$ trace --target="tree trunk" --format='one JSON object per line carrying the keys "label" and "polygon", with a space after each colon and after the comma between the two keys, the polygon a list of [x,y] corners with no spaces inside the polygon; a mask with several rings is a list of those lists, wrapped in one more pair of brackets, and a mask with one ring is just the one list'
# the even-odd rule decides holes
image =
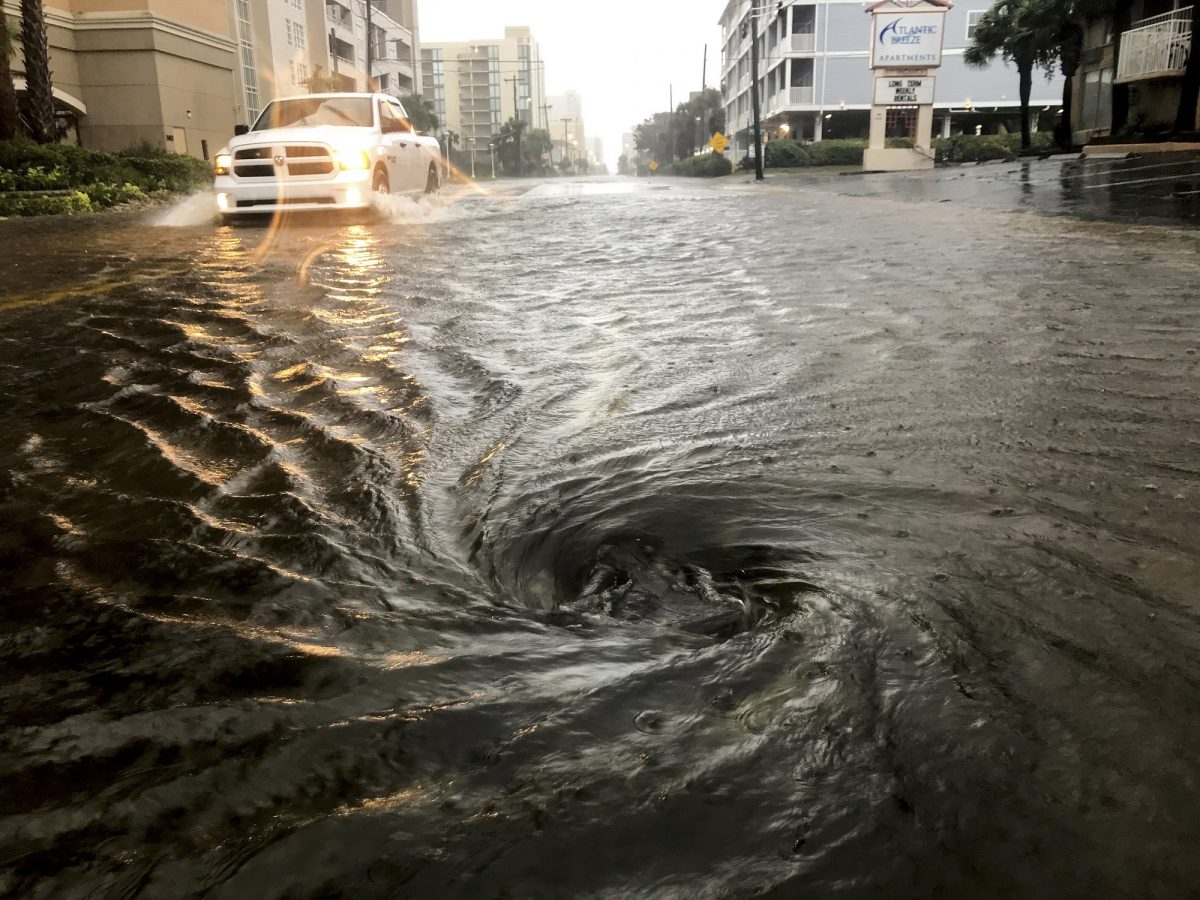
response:
{"label": "tree trunk", "polygon": [[1030,102],[1032,87],[1032,75],[1033,65],[1032,61],[1018,61],[1021,128],[1021,146],[1023,150],[1031,150],[1032,143],[1030,119]]}
{"label": "tree trunk", "polygon": [[1121,37],[1130,28],[1133,0],[1116,0],[1113,9],[1113,82],[1111,90],[1111,115],[1110,134],[1116,135],[1124,128],[1128,120],[1129,106],[1129,85],[1114,83],[1119,64],[1120,45]]}
{"label": "tree trunk", "polygon": [[0,11],[0,140],[11,140],[17,136],[19,114],[11,64],[12,43],[8,31],[7,20]]}
{"label": "tree trunk", "polygon": [[1073,125],[1072,116],[1073,94],[1073,80],[1077,71],[1082,50],[1083,30],[1081,26],[1072,22],[1066,26],[1063,32],[1060,50],[1061,67],[1064,77],[1062,108],[1063,112],[1058,129],[1058,143],[1061,149],[1069,152],[1073,147]]}
{"label": "tree trunk", "polygon": [[1200,100],[1200,0],[1193,3],[1191,17],[1191,45],[1181,85],[1181,94],[1174,129],[1178,132],[1191,132],[1196,130],[1197,105]]}
{"label": "tree trunk", "polygon": [[22,23],[21,28],[31,132],[31,136],[40,144],[53,143],[57,138],[51,77],[49,66],[49,46],[43,6],[41,0],[21,0]]}

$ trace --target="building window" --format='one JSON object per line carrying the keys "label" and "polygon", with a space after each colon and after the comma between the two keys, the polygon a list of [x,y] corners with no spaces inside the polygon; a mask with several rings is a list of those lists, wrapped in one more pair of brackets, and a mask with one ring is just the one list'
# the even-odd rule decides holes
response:
{"label": "building window", "polygon": [[967,17],[966,38],[969,43],[973,41],[974,35],[980,18],[983,14],[984,10],[972,10],[967,12]]}
{"label": "building window", "polygon": [[288,19],[285,22],[285,29],[287,42],[288,46],[300,49],[305,49],[306,45],[305,32],[305,25]]}
{"label": "building window", "polygon": [[254,50],[251,42],[253,33],[249,0],[236,0],[237,26],[244,87],[247,124],[253,123],[259,114],[259,98]]}

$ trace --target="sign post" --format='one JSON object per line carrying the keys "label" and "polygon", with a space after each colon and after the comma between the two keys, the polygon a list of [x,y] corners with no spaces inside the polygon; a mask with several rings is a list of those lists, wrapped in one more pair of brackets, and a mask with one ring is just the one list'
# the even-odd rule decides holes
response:
{"label": "sign post", "polygon": [[[883,0],[868,8],[872,23],[871,67],[874,81],[870,119],[870,138],[863,164],[867,171],[901,171],[933,168],[932,132],[936,69],[941,65],[945,12],[952,7],[948,0]],[[888,137],[905,137],[911,140],[911,147],[887,147]]]}

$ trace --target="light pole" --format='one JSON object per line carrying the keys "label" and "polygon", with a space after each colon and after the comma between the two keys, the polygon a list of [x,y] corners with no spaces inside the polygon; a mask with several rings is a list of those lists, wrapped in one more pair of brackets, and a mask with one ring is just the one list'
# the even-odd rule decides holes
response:
{"label": "light pole", "polygon": [[471,146],[471,174],[472,180],[476,180],[476,170],[475,166],[476,162],[475,158],[476,152],[476,144],[477,138],[473,136],[470,138]]}

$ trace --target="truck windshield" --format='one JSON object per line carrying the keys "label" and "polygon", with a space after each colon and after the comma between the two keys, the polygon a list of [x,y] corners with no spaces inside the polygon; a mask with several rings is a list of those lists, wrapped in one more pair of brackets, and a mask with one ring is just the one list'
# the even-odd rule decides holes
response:
{"label": "truck windshield", "polygon": [[373,125],[372,111],[370,98],[356,97],[311,97],[276,101],[269,104],[257,120],[252,130],[256,131],[282,127],[303,126],[330,126],[369,127]]}

